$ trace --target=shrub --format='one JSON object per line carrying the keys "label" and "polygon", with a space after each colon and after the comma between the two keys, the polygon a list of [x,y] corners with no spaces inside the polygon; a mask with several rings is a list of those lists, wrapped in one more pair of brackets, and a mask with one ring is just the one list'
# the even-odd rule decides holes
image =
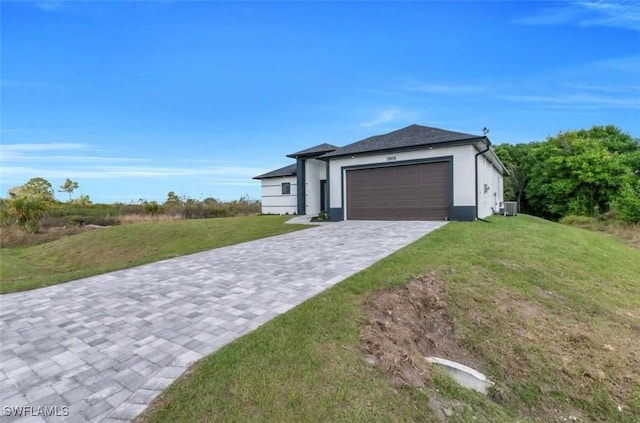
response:
{"label": "shrub", "polygon": [[612,208],[617,218],[628,223],[640,223],[640,194],[640,190],[636,190],[629,186],[623,190],[620,197],[619,197],[612,203]]}
{"label": "shrub", "polygon": [[559,219],[559,223],[568,225],[587,226],[594,222],[594,218],[589,216],[579,215],[568,215]]}
{"label": "shrub", "polygon": [[27,196],[25,197],[18,197],[8,201],[9,211],[10,215],[15,219],[15,221],[21,228],[30,233],[35,233],[39,228],[39,223],[43,216],[47,207],[47,202],[42,199],[35,197]]}
{"label": "shrub", "polygon": [[143,205],[144,210],[146,214],[153,216],[157,216],[161,211],[161,207],[156,201],[153,201],[149,202],[145,202]]}
{"label": "shrub", "polygon": [[10,211],[10,201],[5,199],[0,199],[0,226],[6,227],[15,224],[15,219]]}

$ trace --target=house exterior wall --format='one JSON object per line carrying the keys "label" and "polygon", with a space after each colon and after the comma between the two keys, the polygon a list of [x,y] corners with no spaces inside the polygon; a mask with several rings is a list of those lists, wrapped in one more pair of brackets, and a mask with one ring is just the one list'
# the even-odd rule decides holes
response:
{"label": "house exterior wall", "polygon": [[366,165],[391,164],[395,162],[412,161],[424,159],[433,159],[441,157],[452,157],[453,177],[453,201],[454,215],[450,218],[467,220],[470,214],[475,212],[475,186],[474,163],[476,150],[471,144],[461,146],[439,148],[358,156],[354,157],[334,158],[330,159],[330,182],[329,191],[331,216],[332,220],[342,220],[347,218],[343,200],[346,196],[346,187],[342,179],[346,180],[346,171],[343,167]]}
{"label": "house exterior wall", "polygon": [[[261,180],[261,192],[262,214],[296,214],[297,210],[297,180],[295,176],[280,177],[266,178]],[[291,183],[290,195],[282,195],[282,183]]]}
{"label": "house exterior wall", "polygon": [[495,168],[491,162],[484,155],[478,156],[478,217],[483,218],[487,217],[498,211],[502,202],[504,201],[503,194],[503,177]]}
{"label": "house exterior wall", "polygon": [[306,159],[305,174],[305,214],[310,215],[314,215],[320,213],[320,180],[326,179],[326,162],[315,159]]}

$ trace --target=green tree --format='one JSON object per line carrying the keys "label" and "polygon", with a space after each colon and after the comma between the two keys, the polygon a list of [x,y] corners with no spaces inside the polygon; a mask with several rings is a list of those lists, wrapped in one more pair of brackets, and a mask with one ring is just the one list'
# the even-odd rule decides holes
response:
{"label": "green tree", "polygon": [[621,129],[613,125],[608,125],[604,126],[594,126],[588,130],[581,130],[575,131],[576,135],[581,138],[587,138],[598,141],[601,144],[606,147],[609,152],[613,153],[628,154],[638,152],[640,148],[640,140],[632,138],[628,133],[623,133]]}
{"label": "green tree", "polygon": [[59,193],[60,192],[67,192],[69,195],[69,202],[71,202],[71,193],[79,187],[78,182],[70,180],[68,177],[65,182],[60,187]]}
{"label": "green tree", "polygon": [[92,201],[90,200],[90,196],[85,194],[81,194],[77,199],[73,200],[73,203],[76,204],[83,206],[86,206],[92,204]]}
{"label": "green tree", "polygon": [[161,206],[155,201],[148,202],[144,201],[143,206],[145,213],[150,215],[154,217],[161,213]]}
{"label": "green tree", "polygon": [[168,206],[173,206],[180,205],[182,204],[182,200],[180,198],[174,191],[170,191],[167,195],[167,199],[165,201],[165,205]]}
{"label": "green tree", "polygon": [[37,177],[31,179],[23,185],[18,187],[15,187],[9,190],[9,194],[10,198],[31,197],[40,199],[46,202],[55,202],[54,193],[51,183],[43,178]]}
{"label": "green tree", "polygon": [[531,153],[530,181],[524,190],[532,212],[545,217],[556,218],[569,214],[590,215],[607,212],[611,204],[618,198],[626,184],[632,184],[633,171],[625,162],[625,156],[631,151],[629,140],[634,141],[627,135],[613,130],[614,127],[595,127],[591,130],[571,131],[561,133],[533,147]]}
{"label": "green tree", "polygon": [[524,193],[530,178],[530,170],[532,163],[531,151],[537,143],[521,143],[513,145],[507,144],[496,145],[495,152],[508,170],[509,175],[505,177],[504,184],[504,196],[505,200],[516,200],[518,203],[519,210],[527,210],[527,202]]}
{"label": "green tree", "polygon": [[203,205],[207,206],[211,206],[213,207],[218,206],[220,205],[220,201],[215,198],[211,197],[208,197],[202,200]]}
{"label": "green tree", "polygon": [[616,218],[617,218],[628,223],[640,223],[640,182],[635,187],[630,184],[625,184],[619,196],[612,204],[612,208],[615,213]]}

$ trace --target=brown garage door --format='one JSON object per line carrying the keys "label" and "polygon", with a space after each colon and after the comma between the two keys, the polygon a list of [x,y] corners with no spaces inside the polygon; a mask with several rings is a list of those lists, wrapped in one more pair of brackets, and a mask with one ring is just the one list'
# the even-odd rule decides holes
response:
{"label": "brown garage door", "polygon": [[346,171],[346,193],[347,219],[352,220],[443,220],[448,218],[450,189],[449,172],[449,162],[436,162],[432,163],[352,170]]}

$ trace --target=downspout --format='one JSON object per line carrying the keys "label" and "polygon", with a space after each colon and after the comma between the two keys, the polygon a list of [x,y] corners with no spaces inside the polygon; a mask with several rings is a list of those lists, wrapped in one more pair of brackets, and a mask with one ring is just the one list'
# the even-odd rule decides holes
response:
{"label": "downspout", "polygon": [[486,149],[476,154],[475,155],[475,219],[490,223],[492,223],[486,220],[479,217],[478,209],[479,209],[478,202],[479,204],[478,185],[478,156],[482,155],[490,150],[491,143],[488,138],[485,137],[486,145]]}

